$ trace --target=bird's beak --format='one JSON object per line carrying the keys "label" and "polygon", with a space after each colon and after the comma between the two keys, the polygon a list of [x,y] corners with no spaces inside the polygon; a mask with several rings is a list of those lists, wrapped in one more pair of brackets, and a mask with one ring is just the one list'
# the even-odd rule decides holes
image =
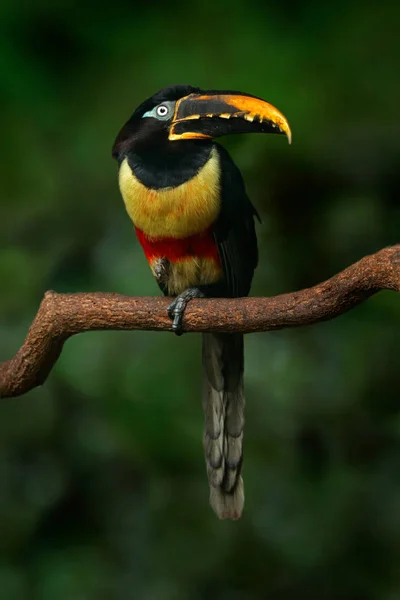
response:
{"label": "bird's beak", "polygon": [[272,105],[261,99],[236,92],[207,92],[202,94],[191,94],[178,100],[175,107],[175,112],[171,123],[168,140],[209,139],[235,133],[268,133],[285,134],[291,144],[291,132],[288,122],[281,112]]}

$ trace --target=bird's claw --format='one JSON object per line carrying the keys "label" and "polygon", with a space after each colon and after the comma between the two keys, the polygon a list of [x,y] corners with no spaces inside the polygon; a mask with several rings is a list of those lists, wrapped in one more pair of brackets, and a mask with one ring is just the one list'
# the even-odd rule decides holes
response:
{"label": "bird's claw", "polygon": [[189,301],[193,298],[197,298],[204,297],[204,294],[202,290],[198,288],[189,288],[181,294],[174,299],[172,303],[168,307],[168,315],[172,322],[172,331],[177,335],[182,335],[183,323],[183,318],[186,307]]}
{"label": "bird's claw", "polygon": [[183,296],[179,296],[168,306],[168,315],[172,321],[172,331],[177,335],[182,335],[182,325],[184,312],[188,301],[189,300],[182,297]]}

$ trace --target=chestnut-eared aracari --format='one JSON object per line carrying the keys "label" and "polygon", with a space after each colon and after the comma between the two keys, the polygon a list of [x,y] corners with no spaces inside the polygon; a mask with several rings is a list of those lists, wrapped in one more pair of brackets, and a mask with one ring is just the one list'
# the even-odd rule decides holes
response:
{"label": "chestnut-eared aracari", "polygon": [[[291,134],[287,120],[275,107],[259,98],[238,92],[226,91],[205,91],[189,86],[179,85],[163,89],[138,107],[119,133],[113,147],[113,155],[119,163],[119,184],[125,205],[156,281],[165,295],[176,296],[168,310],[174,332],[181,333],[185,306],[191,298],[211,297],[239,297],[248,295],[258,258],[254,219],[258,215],[247,196],[242,176],[226,150],[214,141],[216,137],[237,133],[269,133],[286,134],[290,142]],[[241,473],[245,399],[243,389],[243,336],[239,334],[208,334],[203,334],[204,393],[205,428],[203,440],[210,490],[210,503],[218,517],[238,519],[241,515],[244,503],[244,491]]]}

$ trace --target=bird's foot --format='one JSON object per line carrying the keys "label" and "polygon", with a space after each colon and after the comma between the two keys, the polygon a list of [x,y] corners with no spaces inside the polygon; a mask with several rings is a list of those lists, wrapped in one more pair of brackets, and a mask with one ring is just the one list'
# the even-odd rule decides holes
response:
{"label": "bird's foot", "polygon": [[187,305],[190,300],[194,298],[202,298],[205,294],[199,288],[193,287],[194,288],[189,288],[175,298],[173,302],[169,305],[168,310],[168,316],[173,320],[172,327],[172,331],[177,335],[182,335],[182,325],[184,313]]}

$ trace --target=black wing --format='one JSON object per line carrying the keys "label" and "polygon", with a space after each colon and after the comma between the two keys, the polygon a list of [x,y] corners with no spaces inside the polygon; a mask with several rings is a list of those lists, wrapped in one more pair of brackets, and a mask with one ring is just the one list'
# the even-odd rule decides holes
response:
{"label": "black wing", "polygon": [[260,220],[257,212],[247,196],[244,183],[240,172],[226,150],[216,143],[219,152],[221,163],[221,211],[215,226],[214,237],[217,243],[225,278],[223,294],[229,297],[236,297],[247,296],[250,290],[254,272],[258,262],[258,251],[254,220],[255,216]]}

